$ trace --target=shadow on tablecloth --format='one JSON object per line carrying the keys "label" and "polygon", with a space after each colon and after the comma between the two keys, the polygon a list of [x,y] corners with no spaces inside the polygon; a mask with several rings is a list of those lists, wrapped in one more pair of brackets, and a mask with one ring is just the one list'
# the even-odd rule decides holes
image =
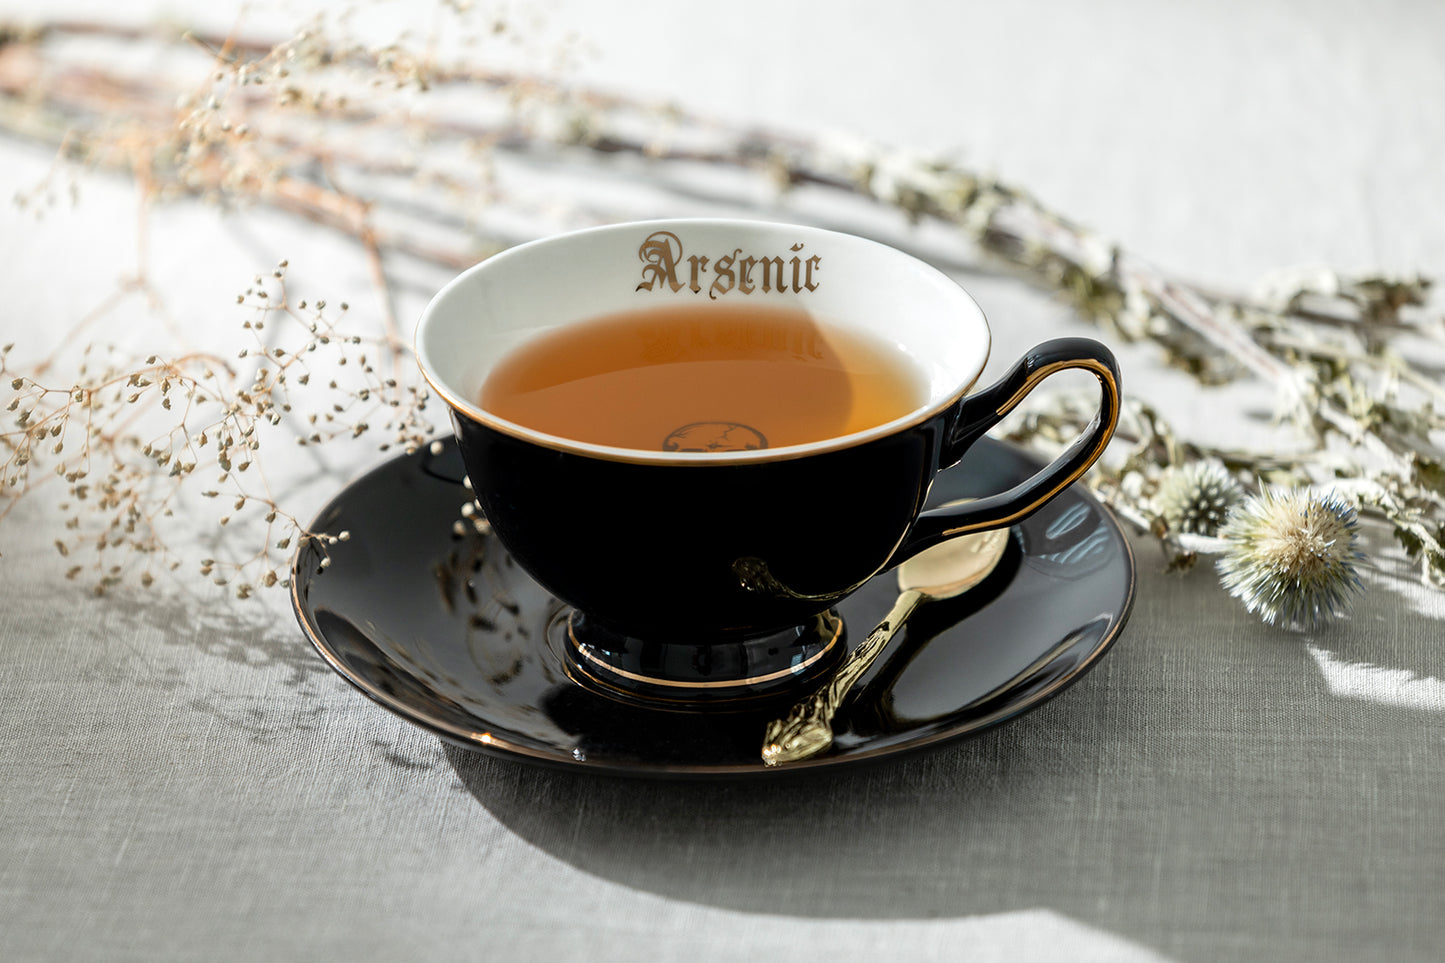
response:
{"label": "shadow on tablecloth", "polygon": [[472,796],[503,824],[546,853],[601,878],[669,898],[751,912],[830,918],[957,917],[1043,907],[1184,959],[1216,958],[1265,946],[1299,957],[1366,958],[1386,946],[1400,956],[1426,955],[1445,938],[1438,902],[1438,854],[1445,841],[1445,651],[1442,600],[1412,591],[1409,572],[1387,564],[1349,622],[1310,636],[1268,630],[1248,616],[1202,572],[1184,579],[1162,573],[1155,550],[1142,545],[1138,603],[1131,624],[1101,666],[1061,697],[1012,723],[950,747],[858,770],[739,782],[662,782],[546,770],[447,747],[447,758]]}

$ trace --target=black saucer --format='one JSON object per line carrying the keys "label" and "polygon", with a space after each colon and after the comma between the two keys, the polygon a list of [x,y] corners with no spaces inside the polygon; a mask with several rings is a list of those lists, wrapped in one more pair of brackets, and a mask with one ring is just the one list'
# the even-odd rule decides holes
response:
{"label": "black saucer", "polygon": [[[867,678],[859,698],[838,717],[834,750],[812,760],[768,770],[760,756],[764,724],[771,715],[667,711],[619,702],[572,678],[558,640],[564,638],[567,611],[521,571],[494,537],[453,533],[468,493],[459,482],[464,472],[455,445],[449,440],[384,464],[342,490],[311,524],[312,532],[350,532],[349,540],[333,545],[324,572],[321,551],[308,542],[293,560],[292,600],[300,624],[320,653],[338,673],[383,707],[455,744],[517,759],[613,773],[665,776],[743,775],[845,765],[944,742],[1006,721],[1051,698],[1089,670],[1120,633],[1132,604],[1135,573],[1129,545],[1110,513],[1080,486],[1073,486],[1013,530],[1009,549],[993,574],[960,598],[921,606]],[[985,438],[970,449],[961,466],[938,475],[929,504],[1004,490],[1037,471],[1038,463],[1011,447]],[[890,571],[875,578],[838,607],[855,646],[890,608],[898,589]]]}

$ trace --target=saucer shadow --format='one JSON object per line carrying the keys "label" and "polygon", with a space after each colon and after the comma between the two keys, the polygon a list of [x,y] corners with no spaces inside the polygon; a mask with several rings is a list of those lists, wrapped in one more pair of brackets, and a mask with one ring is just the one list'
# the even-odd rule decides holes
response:
{"label": "saucer shadow", "polygon": [[[1347,959],[1437,957],[1445,926],[1438,905],[1438,841],[1445,840],[1445,750],[1438,712],[1364,697],[1396,676],[1377,673],[1336,693],[1320,673],[1373,659],[1346,649],[1346,638],[1367,646],[1380,619],[1399,647],[1388,664],[1442,679],[1437,618],[1399,606],[1392,593],[1371,592],[1341,632],[1305,640],[1258,624],[1200,572],[1188,580],[1165,574],[1152,546],[1144,546],[1133,629],[1058,698],[1017,702],[1032,711],[936,749],[919,739],[890,752],[806,771],[773,774],[756,765],[756,741],[747,746],[747,778],[674,780],[605,776],[609,768],[662,776],[653,758],[606,752],[630,732],[629,749],[679,743],[679,721],[613,715],[605,727],[581,705],[552,698],[567,678],[539,641],[555,602],[485,541],[449,538],[460,499],[454,480],[427,474],[439,458],[396,462],[347,489],[317,523],[355,532],[322,579],[300,566],[299,610],[340,670],[390,710],[453,738],[495,733],[553,768],[449,746],[444,754],[465,793],[537,850],[604,881],[699,905],[801,918],[956,918],[1042,907],[1185,960],[1227,956]],[[875,670],[883,680],[897,664],[912,682],[892,684],[886,708],[898,721],[927,719],[1017,673],[1019,661],[981,659],[1072,639],[1111,613],[1121,619],[1135,572],[1117,530],[1088,524],[1088,508],[1062,496],[1018,530],[1019,562],[1006,606],[991,605],[922,645],[910,645],[945,609],[922,609],[905,633],[902,659]],[[897,586],[878,579],[844,602],[861,605],[852,624],[867,624],[889,607]],[[933,492],[941,499],[964,495],[945,474]],[[881,744],[856,721],[846,737]],[[403,498],[413,506],[406,516],[385,509]],[[1050,613],[1069,616],[1057,633]]]}
{"label": "saucer shadow", "polygon": [[[643,780],[550,769],[503,760],[444,742],[445,756],[468,792],[499,821],[543,852],[597,877],[669,898],[735,910],[821,918],[942,917],[1019,908],[1003,893],[956,885],[962,874],[956,861],[938,862],[940,839],[956,840],[975,810],[1002,811],[1014,808],[1016,793],[1045,792],[1048,764],[1016,751],[1025,719],[944,749],[918,752],[901,759],[860,763],[848,769],[800,772],[781,779],[732,780],[725,782]],[[1029,717],[1057,715],[1091,688],[1087,680]],[[890,879],[909,890],[906,901],[879,892],[881,879]],[[997,778],[1000,759],[1009,759],[1008,780]],[[946,885],[919,885],[929,876]]]}
{"label": "saucer shadow", "polygon": [[[1287,958],[1366,959],[1388,946],[1394,959],[1430,959],[1445,933],[1438,907],[1437,866],[1427,839],[1445,839],[1445,771],[1436,713],[1330,697],[1302,640],[1283,636],[1158,566],[1142,564],[1135,625],[1193,625],[1156,639],[1127,631],[1105,661],[1068,691],[1011,723],[953,743],[859,766],[794,774],[789,778],[697,782],[644,780],[538,767],[446,745],[445,755],[467,792],[498,821],[542,852],[603,880],[676,900],[733,910],[807,918],[955,918],[1044,907],[1183,960],[1249,956],[1266,946]],[[1343,756],[1357,760],[1349,773],[1337,769]]]}

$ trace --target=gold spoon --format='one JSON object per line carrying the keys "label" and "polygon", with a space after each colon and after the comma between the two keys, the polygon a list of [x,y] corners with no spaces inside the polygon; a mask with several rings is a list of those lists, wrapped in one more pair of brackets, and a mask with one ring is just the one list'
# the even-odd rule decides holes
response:
{"label": "gold spoon", "polygon": [[813,694],[794,705],[788,716],[768,723],[763,740],[762,759],[768,767],[810,758],[828,750],[833,742],[832,719],[854,686],[920,603],[956,597],[981,582],[995,567],[1008,543],[1008,529],[999,529],[956,537],[928,549],[902,563],[897,571],[900,594],[891,610],[858,648],[845,659],[831,679]]}

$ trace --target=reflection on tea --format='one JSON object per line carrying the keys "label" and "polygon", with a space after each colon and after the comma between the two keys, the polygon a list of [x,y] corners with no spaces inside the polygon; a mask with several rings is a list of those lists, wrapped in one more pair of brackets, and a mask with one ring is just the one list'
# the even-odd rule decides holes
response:
{"label": "reflection on tea", "polygon": [[606,316],[550,331],[504,357],[484,381],[479,400],[483,408],[519,425],[576,441],[632,449],[679,451],[751,450],[805,444],[869,429],[900,417],[921,406],[928,396],[921,372],[902,350],[876,337],[827,325],[799,309],[710,305],[656,307]]}

